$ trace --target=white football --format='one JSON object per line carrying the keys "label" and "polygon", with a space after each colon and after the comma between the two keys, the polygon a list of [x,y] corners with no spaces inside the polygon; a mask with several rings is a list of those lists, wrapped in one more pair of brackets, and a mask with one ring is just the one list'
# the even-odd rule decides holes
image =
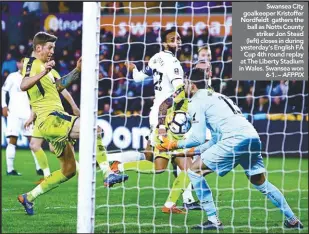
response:
{"label": "white football", "polygon": [[168,127],[171,132],[175,134],[184,134],[188,132],[191,127],[191,121],[189,115],[185,112],[181,111],[177,111],[172,114],[172,117],[168,123]]}

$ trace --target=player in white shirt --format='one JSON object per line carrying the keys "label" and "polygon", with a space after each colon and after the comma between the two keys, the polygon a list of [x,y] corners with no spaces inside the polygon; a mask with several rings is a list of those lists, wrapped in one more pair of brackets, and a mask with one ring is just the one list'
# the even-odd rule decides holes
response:
{"label": "player in white shirt", "polygon": [[[10,74],[7,78],[2,88],[2,113],[4,117],[7,117],[7,127],[6,136],[9,140],[6,150],[7,175],[13,175],[17,176],[22,175],[14,169],[14,160],[16,153],[16,149],[17,141],[19,134],[26,136],[30,142],[32,132],[32,128],[25,129],[24,125],[30,116],[31,113],[29,101],[27,95],[27,93],[20,90],[20,86],[22,79],[21,71],[23,64],[23,59],[20,59],[17,63],[18,71]],[[36,165],[37,175],[43,175],[42,171],[32,150],[32,154]],[[9,93],[10,100],[8,106],[6,102],[6,94]]]}
{"label": "player in white shirt", "polygon": [[[214,203],[211,191],[204,177],[206,175],[215,172],[220,176],[224,176],[239,164],[242,166],[246,175],[255,188],[268,198],[286,217],[284,224],[285,228],[292,228],[301,229],[303,226],[299,219],[294,214],[283,195],[275,186],[268,181],[264,174],[266,172],[261,154],[261,142],[258,134],[253,126],[242,114],[238,106],[232,102],[229,98],[224,95],[215,92],[210,88],[205,89],[206,85],[204,77],[204,70],[198,69],[194,69],[191,74],[190,79],[185,81],[186,85],[185,91],[190,98],[188,111],[192,119],[192,134],[190,138],[178,141],[171,141],[166,138],[162,139],[164,143],[157,145],[158,149],[163,150],[171,150],[179,148],[186,148],[193,147],[189,151],[190,156],[195,155],[200,155],[187,172],[203,208],[208,216],[208,220],[202,224],[194,227],[196,229],[222,229],[223,227],[217,216],[217,210]],[[205,138],[203,133],[206,127],[210,129],[212,137],[210,141],[204,144]]]}
{"label": "player in white shirt", "polygon": [[[139,71],[133,63],[127,63],[128,70],[133,72],[133,78],[135,82],[140,82],[149,77],[153,77],[155,96],[149,117],[151,132],[146,150],[143,154],[147,160],[143,160],[135,162],[131,162],[114,165],[112,165],[112,169],[123,171],[130,170],[135,170],[144,173],[161,173],[165,171],[167,166],[171,155],[164,152],[160,153],[157,149],[152,150],[156,141],[160,141],[159,136],[167,134],[164,119],[159,119],[159,110],[161,105],[165,100],[174,95],[174,101],[179,109],[186,105],[181,101],[185,97],[183,88],[184,86],[183,81],[184,73],[181,65],[176,56],[177,51],[181,49],[181,38],[175,27],[171,29],[166,31],[161,34],[161,42],[164,49],[158,53],[157,53],[149,60],[148,65],[144,70]],[[189,183],[189,179],[183,171],[180,171],[178,176],[175,180],[169,196],[162,210],[165,213],[186,213],[176,207],[176,202],[182,191],[185,183]],[[199,204],[195,202],[190,189],[184,195],[184,202],[189,209],[191,204],[194,209],[200,209]],[[180,158],[174,161],[185,161],[185,158]],[[166,106],[164,111],[168,111]],[[191,184],[187,187],[191,189]],[[181,162],[175,162],[178,164]]]}

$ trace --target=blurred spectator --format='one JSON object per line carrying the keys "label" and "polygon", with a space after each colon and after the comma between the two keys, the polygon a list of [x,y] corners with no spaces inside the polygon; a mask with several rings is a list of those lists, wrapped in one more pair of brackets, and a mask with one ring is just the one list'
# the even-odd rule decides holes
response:
{"label": "blurred spectator", "polygon": [[64,5],[68,8],[70,13],[82,13],[83,9],[83,2],[71,1],[63,1],[59,3],[64,3]]}
{"label": "blurred spectator", "polygon": [[59,13],[59,3],[61,2],[57,1],[47,1],[49,13]]}
{"label": "blurred spectator", "polygon": [[123,14],[124,12],[124,8],[123,8],[124,6],[122,2],[106,2],[104,7],[103,8],[103,13],[106,14],[114,14],[114,12],[117,14]]}
{"label": "blurred spectator", "polygon": [[23,5],[23,9],[25,9],[30,13],[36,15],[40,15],[41,11],[41,2],[25,2]]}
{"label": "blurred spectator", "polygon": [[4,76],[4,72],[7,71],[9,74],[13,72],[17,71],[17,62],[13,57],[12,59],[12,55],[11,53],[7,53],[6,58],[2,64],[1,75]]}
{"label": "blurred spectator", "polygon": [[[288,94],[289,100],[288,98],[288,103],[291,107],[291,111],[293,112],[302,113],[308,113],[308,81],[297,81],[293,80],[288,82]],[[306,97],[302,96],[306,93]]]}
{"label": "blurred spectator", "polygon": [[0,11],[3,13],[9,13],[9,8],[8,4],[4,2],[0,2],[0,6],[1,10]]}

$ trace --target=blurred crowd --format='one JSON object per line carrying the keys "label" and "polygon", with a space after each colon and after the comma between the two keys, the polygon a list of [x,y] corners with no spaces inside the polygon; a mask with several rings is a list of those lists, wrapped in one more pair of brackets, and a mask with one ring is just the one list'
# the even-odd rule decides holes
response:
{"label": "blurred crowd", "polygon": [[[212,85],[215,90],[232,98],[241,108],[243,112],[252,114],[259,113],[308,113],[308,82],[302,81],[232,81],[232,36],[222,37],[215,37],[209,34],[208,29],[204,29],[200,35],[194,36],[193,30],[189,28],[186,32],[180,30],[183,46],[178,56],[185,72],[189,71],[197,59],[197,48],[209,43],[212,53]],[[144,34],[128,34],[114,37],[111,31],[101,28],[100,41],[99,102],[99,115],[137,115],[148,116],[153,99],[154,91],[151,76],[141,83],[134,82],[131,75],[127,71],[124,62],[128,60],[133,61],[139,70],[145,67],[150,57],[161,50],[159,30],[149,26]],[[40,14],[45,11],[52,12],[81,12],[82,7],[81,3],[57,2],[58,3],[47,2],[43,8],[43,1],[39,5],[27,2],[19,4],[20,10],[18,16],[9,19],[8,28],[15,29],[5,31],[1,36],[1,83],[3,84],[8,74],[17,70],[16,61],[21,57],[29,56],[31,52],[33,35],[40,30]],[[50,30],[49,33],[58,36],[54,58],[56,62],[56,70],[62,75],[66,74],[76,66],[76,61],[81,55],[82,30],[59,32]],[[210,2],[206,8],[199,7],[200,2],[192,3],[178,2],[178,13],[192,13],[193,8],[195,13],[204,13],[211,9],[215,9],[216,13],[224,13],[231,10],[230,3]],[[104,2],[102,13],[113,13],[116,8],[117,13],[126,14],[132,3],[112,2]],[[78,105],[80,101],[80,83],[76,82],[68,89]],[[11,13],[10,4],[1,4],[1,12]],[[70,112],[69,105],[64,102],[65,108]],[[152,3],[136,3],[142,4],[146,7]],[[172,4],[161,2],[159,6]],[[216,7],[219,3],[222,7]]]}

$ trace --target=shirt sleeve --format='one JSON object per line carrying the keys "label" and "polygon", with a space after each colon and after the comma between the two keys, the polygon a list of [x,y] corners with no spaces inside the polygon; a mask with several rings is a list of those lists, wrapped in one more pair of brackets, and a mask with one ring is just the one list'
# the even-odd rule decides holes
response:
{"label": "shirt sleeve", "polygon": [[154,63],[154,62],[156,55],[154,55],[149,61],[147,66],[142,70],[140,71],[136,68],[133,69],[133,78],[135,82],[140,82],[153,75]]}
{"label": "shirt sleeve", "polygon": [[184,82],[182,81],[184,76],[183,68],[181,66],[179,61],[174,60],[166,65],[167,73],[167,75],[171,83],[175,86],[177,86],[180,84],[175,85],[173,84],[175,81],[177,82],[181,81],[182,84]]}
{"label": "shirt sleeve", "polygon": [[12,80],[12,75],[10,74],[6,79],[2,87],[2,90],[8,92],[9,92],[11,88],[13,83]]}
{"label": "shirt sleeve", "polygon": [[61,77],[59,73],[54,69],[52,69],[51,72],[55,79],[60,79]]}
{"label": "shirt sleeve", "polygon": [[[190,103],[193,108],[190,112],[191,121],[192,125],[190,130],[192,134],[189,134],[187,139],[182,140],[178,141],[178,147],[181,148],[188,148],[197,146],[202,144],[205,143],[206,139],[206,121],[204,111],[204,109],[201,104],[196,102],[194,103]],[[200,102],[201,100],[197,101]]]}
{"label": "shirt sleeve", "polygon": [[200,145],[195,148],[196,151],[202,154],[204,152],[212,146],[216,144],[217,143],[217,139],[215,135],[211,140],[205,143]]}

